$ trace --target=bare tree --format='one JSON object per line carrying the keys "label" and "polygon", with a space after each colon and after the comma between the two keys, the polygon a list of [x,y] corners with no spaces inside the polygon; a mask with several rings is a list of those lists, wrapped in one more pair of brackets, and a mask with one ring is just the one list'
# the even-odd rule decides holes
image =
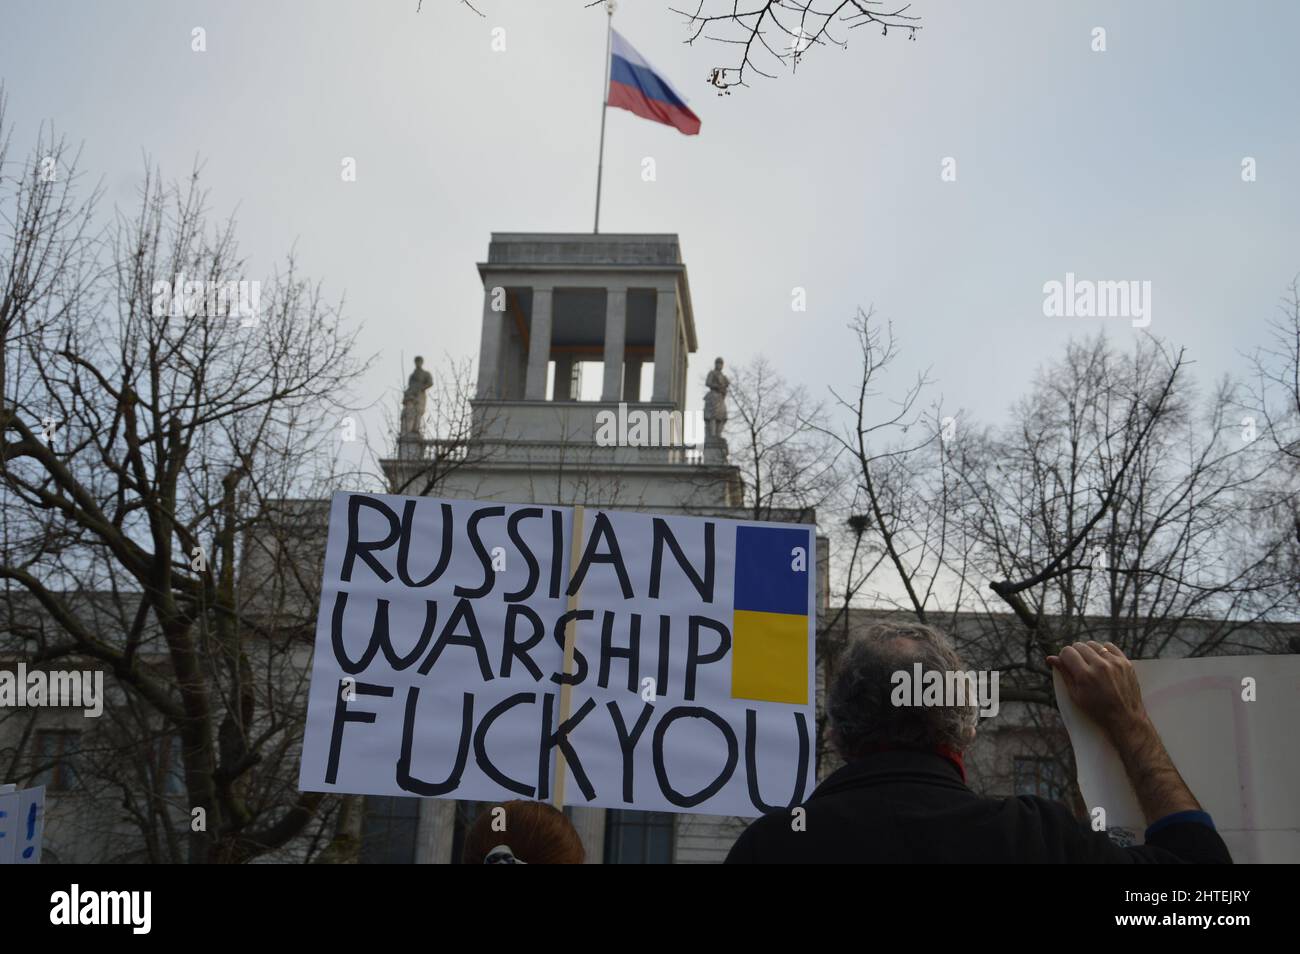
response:
{"label": "bare tree", "polygon": [[1239,396],[1227,381],[1201,396],[1189,376],[1186,357],[1144,338],[1125,353],[1101,335],[1069,344],[1063,356],[1042,369],[1029,394],[1015,406],[1011,422],[995,429],[964,428],[941,448],[949,472],[960,480],[945,501],[963,543],[945,555],[946,576],[963,584],[962,617],[951,626],[965,658],[1001,673],[1000,700],[1030,704],[1016,711],[1018,745],[1052,765],[1062,788],[1073,790],[1073,756],[1059,716],[1045,656],[1074,640],[1112,641],[1134,658],[1270,651],[1262,622],[1278,613],[1288,588],[1272,566],[1272,553],[1251,546],[1253,501],[1268,469],[1267,455],[1244,440],[1231,413]]}
{"label": "bare tree", "polygon": [[[883,0],[752,0],[695,0],[695,9],[669,8],[685,18],[689,33],[686,43],[693,44],[702,39],[740,48],[734,65],[713,67],[707,80],[724,95],[730,95],[731,87],[748,86],[747,73],[774,79],[776,74],[763,69],[788,68],[793,72],[810,49],[817,47],[847,48],[849,32],[864,27],[879,28],[884,37],[892,30],[912,41],[922,27],[919,16],[910,14],[911,3],[893,3]],[[586,7],[605,7],[610,0],[581,0]],[[481,17],[485,15],[468,0],[457,0]],[[424,0],[417,0],[418,13]]]}
{"label": "bare tree", "polygon": [[1001,701],[1032,703],[1023,716],[1038,730],[1031,735],[1073,776],[1045,657],[1070,641],[1093,639],[1114,642],[1135,659],[1262,650],[1259,625],[1282,607],[1287,585],[1271,568],[1270,554],[1251,549],[1251,499],[1267,469],[1267,458],[1244,441],[1229,414],[1236,396],[1227,382],[1200,398],[1187,373],[1186,358],[1150,340],[1141,340],[1126,354],[1102,336],[1069,344],[1062,358],[1044,369],[1007,426],[994,430],[968,429],[943,447],[950,472],[961,477],[960,491],[949,502],[970,546],[956,548],[945,561],[951,576],[965,582],[966,606],[983,616],[958,629],[965,656],[1002,673]]}
{"label": "bare tree", "polygon": [[1252,374],[1242,421],[1245,438],[1262,440],[1275,462],[1257,496],[1256,526],[1264,547],[1276,556],[1274,572],[1293,581],[1291,613],[1300,613],[1300,277],[1292,281],[1280,306],[1280,314],[1269,323],[1267,341],[1251,355]]}
{"label": "bare tree", "polygon": [[[56,180],[41,180],[43,143],[29,157],[0,167],[0,206],[6,210],[3,343],[4,389],[0,420],[0,485],[6,517],[0,571],[7,607],[6,643],[16,639],[21,656],[38,665],[61,660],[102,667],[130,706],[103,731],[101,740],[142,765],[156,761],[160,740],[178,739],[178,806],[141,794],[129,812],[153,856],[202,862],[243,862],[310,836],[331,806],[323,794],[297,792],[295,765],[301,734],[313,607],[283,587],[244,587],[246,567],[302,551],[277,544],[287,500],[318,497],[344,479],[335,470],[335,427],[350,385],[365,366],[352,358],[355,341],[317,286],[299,277],[291,257],[262,294],[236,249],[234,220],[213,224],[196,173],[184,184],[164,185],[153,170],[146,174],[135,211],[119,214],[101,234],[88,235],[94,195],[82,200],[69,186],[77,170],[56,150]],[[279,564],[269,580],[292,574],[311,593],[319,554],[299,569]],[[254,309],[229,307],[231,290],[247,292]],[[161,833],[183,822],[179,841]]]}
{"label": "bare tree", "polygon": [[745,508],[754,520],[771,520],[775,511],[783,511],[782,519],[791,519],[789,511],[810,515],[822,508],[839,506],[837,498],[845,479],[841,462],[843,447],[825,433],[826,415],[824,405],[812,399],[805,388],[788,383],[765,358],[761,356],[746,366],[733,367],[728,395],[734,410],[728,423],[730,459],[741,471]]}
{"label": "bare tree", "polygon": [[[463,5],[481,17],[486,17],[470,0],[457,0],[458,4]],[[417,0],[417,14],[422,8],[423,0]]]}
{"label": "bare tree", "polygon": [[855,486],[852,508],[854,534],[862,539],[854,546],[862,556],[876,555],[889,571],[866,595],[876,603],[905,608],[924,623],[938,596],[939,575],[950,541],[950,514],[945,502],[950,482],[941,458],[929,452],[939,446],[947,423],[939,404],[922,405],[929,378],[921,372],[895,398],[887,397],[881,387],[899,352],[891,325],[879,323],[873,310],[859,310],[851,326],[861,358],[860,373],[852,391],[830,389],[836,405],[844,417],[843,425],[825,429],[853,462]]}
{"label": "bare tree", "polygon": [[[886,379],[899,351],[890,325],[880,323],[872,310],[858,310],[850,326],[861,357],[860,372],[852,390],[830,388],[836,420],[818,406],[816,415],[801,415],[802,426],[815,436],[823,457],[845,461],[826,523],[835,575],[830,584],[835,602],[818,621],[818,680],[823,690],[835,676],[840,658],[853,635],[852,610],[865,604],[883,610],[902,609],[924,622],[938,604],[935,592],[946,549],[949,512],[944,505],[944,467],[932,468],[938,457],[931,452],[940,440],[940,406],[921,404],[929,380],[924,373],[904,385],[898,398],[886,397]],[[819,772],[832,768],[835,757],[829,745],[819,746]],[[825,707],[818,711],[818,738],[828,741]],[[809,460],[794,462],[803,473],[815,473]]]}
{"label": "bare tree", "polygon": [[771,69],[773,64],[795,70],[808,51],[814,47],[834,46],[846,49],[848,31],[865,27],[878,27],[886,37],[891,29],[913,41],[920,27],[918,16],[908,14],[911,3],[895,4],[872,0],[751,0],[697,0],[694,10],[672,9],[686,18],[691,32],[687,42],[692,44],[701,38],[740,48],[736,65],[714,67],[708,81],[727,96],[733,86],[747,86],[746,75],[749,71],[768,78],[776,76],[760,67],[758,62]]}
{"label": "bare tree", "polygon": [[[94,267],[94,248],[90,233],[98,189],[82,196],[76,168],[80,153],[43,126],[28,159],[24,159],[26,173],[8,177],[0,212],[5,229],[6,253],[0,261],[0,346],[4,349],[0,367],[0,397],[9,393],[9,366],[28,341],[49,324],[66,319],[69,312],[80,306],[88,271]],[[6,120],[7,92],[0,83],[0,178],[19,161],[11,158],[12,132]],[[0,415],[7,409],[0,403]]]}
{"label": "bare tree", "polygon": [[[1255,514],[1274,462],[1263,447],[1245,440],[1233,412],[1241,395],[1226,381],[1201,398],[1188,375],[1186,358],[1146,339],[1124,354],[1103,337],[1071,343],[1062,358],[1043,370],[1007,426],[984,429],[921,404],[928,381],[922,374],[894,400],[881,392],[885,373],[897,354],[893,338],[868,311],[852,325],[863,356],[854,392],[832,390],[846,423],[836,434],[857,466],[857,496],[851,505],[849,563],[840,572],[844,613],[852,603],[946,626],[968,662],[1002,672],[1001,701],[1030,703],[1024,714],[1043,755],[1069,764],[1045,657],[1069,641],[1092,638],[1114,641],[1136,658],[1261,651],[1261,623],[1283,612],[1295,581],[1277,563],[1283,540],[1255,546]],[[821,654],[831,662],[852,631],[848,620],[832,612]],[[1266,365],[1285,381],[1284,361]]]}
{"label": "bare tree", "polygon": [[1225,381],[1202,404],[1186,372],[1186,357],[1168,353],[1157,341],[1139,341],[1130,354],[1121,354],[1103,337],[1070,344],[1064,359],[1042,373],[1031,395],[1018,405],[1015,423],[983,449],[982,463],[968,445],[959,450],[962,474],[973,495],[969,517],[991,589],[1011,608],[1042,650],[1103,626],[1106,637],[1138,657],[1166,654],[1189,619],[1205,621],[1189,652],[1204,655],[1219,650],[1242,626],[1275,612],[1281,591],[1261,554],[1243,560],[1250,496],[1267,471],[1267,457],[1242,438],[1232,414],[1236,390]]}

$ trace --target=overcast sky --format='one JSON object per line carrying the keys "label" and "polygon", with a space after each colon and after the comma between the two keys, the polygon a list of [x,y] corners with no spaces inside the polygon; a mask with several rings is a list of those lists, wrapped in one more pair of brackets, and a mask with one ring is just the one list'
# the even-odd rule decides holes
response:
{"label": "overcast sky", "polygon": [[[721,97],[706,82],[711,66],[731,64],[734,50],[712,43],[683,44],[689,30],[664,0],[621,0],[615,26],[690,99],[704,126],[696,138],[613,109],[609,114],[602,231],[678,232],[690,273],[701,351],[691,359],[691,405],[698,407],[713,356],[735,364],[765,353],[785,375],[823,394],[826,383],[851,383],[857,366],[846,324],[860,304],[893,320],[904,353],[900,371],[929,366],[947,405],[996,422],[1070,336],[1104,327],[1122,341],[1136,334],[1129,321],[1044,317],[1043,284],[1072,271],[1082,279],[1151,281],[1151,332],[1188,347],[1202,379],[1245,369],[1237,353],[1255,346],[1300,263],[1300,126],[1298,122],[1300,3],[914,1],[923,26],[916,42],[871,28],[851,31],[848,49],[813,49],[798,70]],[[605,14],[579,0],[475,0],[484,18],[454,0],[394,2],[1,2],[0,61],[19,153],[25,153],[42,119],[84,146],[83,167],[105,183],[109,202],[131,206],[146,154],[177,178],[202,158],[215,212],[239,211],[241,248],[262,273],[295,243],[303,270],[346,298],[349,320],[365,323],[365,348],[381,356],[367,389],[375,398],[403,383],[413,355],[476,354],[482,295],[474,263],[485,258],[490,231],[590,231],[604,64]],[[356,157],[357,182],[341,181],[341,158]],[[1257,160],[1257,182],[1242,182],[1242,158]],[[806,288],[807,312],[791,310],[792,288]],[[956,182],[940,180],[944,157],[956,159]],[[191,51],[193,28],[206,30],[206,53]],[[642,181],[643,158],[655,158],[657,181]],[[1092,51],[1094,27],[1106,29],[1106,52]],[[505,52],[492,50],[496,28],[504,28]]]}

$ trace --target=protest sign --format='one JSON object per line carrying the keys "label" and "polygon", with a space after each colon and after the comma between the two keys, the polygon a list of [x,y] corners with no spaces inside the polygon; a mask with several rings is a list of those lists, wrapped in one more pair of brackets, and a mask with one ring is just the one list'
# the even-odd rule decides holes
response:
{"label": "protest sign", "polygon": [[0,786],[0,864],[36,864],[40,862],[44,822],[44,785],[18,791],[14,785]]}
{"label": "protest sign", "polygon": [[[1195,797],[1210,815],[1236,862],[1300,863],[1300,805],[1294,794],[1300,787],[1300,762],[1295,759],[1294,727],[1300,723],[1300,656],[1237,656],[1133,661],[1147,711],[1174,763]],[[1056,697],[1075,752],[1079,785],[1089,810],[1104,809],[1106,828],[1126,843],[1140,843],[1147,824],[1118,754],[1099,727],[1075,706],[1057,672]]]}
{"label": "protest sign", "polygon": [[[814,775],[815,530],[808,526],[600,510],[341,493],[332,502],[300,781],[302,790],[492,800],[528,798],[585,806],[748,816],[797,804],[810,792]],[[564,666],[566,633],[572,633],[572,665]]]}

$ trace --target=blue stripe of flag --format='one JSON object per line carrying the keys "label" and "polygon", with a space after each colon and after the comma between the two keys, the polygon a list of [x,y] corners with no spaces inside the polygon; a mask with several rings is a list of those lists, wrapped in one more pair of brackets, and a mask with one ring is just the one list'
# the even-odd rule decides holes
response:
{"label": "blue stripe of flag", "polygon": [[632,63],[614,54],[611,59],[611,83],[621,83],[640,90],[648,98],[686,109],[686,105],[656,73],[649,69]]}

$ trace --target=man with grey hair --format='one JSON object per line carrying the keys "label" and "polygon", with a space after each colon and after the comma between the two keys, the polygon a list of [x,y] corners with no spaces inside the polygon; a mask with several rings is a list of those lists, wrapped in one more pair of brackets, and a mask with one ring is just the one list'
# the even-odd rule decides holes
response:
{"label": "man with grey hair", "polygon": [[897,691],[901,674],[934,674],[925,681],[938,684],[963,670],[961,661],[942,632],[921,624],[876,623],[849,646],[834,676],[827,703],[833,742],[847,764],[826,778],[799,809],[765,815],[745,830],[727,858],[728,863],[1012,863],[1124,863],[1231,862],[1226,846],[1180,776],[1147,715],[1132,662],[1112,643],[1079,642],[1046,659],[1061,674],[1075,703],[1103,729],[1119,753],[1149,825],[1144,846],[1122,847],[1075,818],[1067,806],[1032,795],[1003,799],[980,797],[966,785],[962,753],[976,735],[977,700],[960,694],[936,704],[902,704]]}

